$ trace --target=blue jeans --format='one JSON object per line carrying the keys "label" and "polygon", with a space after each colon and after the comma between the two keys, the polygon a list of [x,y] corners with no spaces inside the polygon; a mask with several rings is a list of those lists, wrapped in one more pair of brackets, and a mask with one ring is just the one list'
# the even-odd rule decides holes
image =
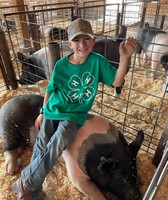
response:
{"label": "blue jeans", "polygon": [[76,134],[80,126],[81,125],[79,125],[72,121],[67,121],[48,120],[44,119],[37,139],[33,149],[33,153],[30,164],[23,170],[21,174],[22,180],[25,184],[28,189],[32,191],[34,191],[41,187],[44,180],[47,175],[54,166],[56,162],[65,149],[69,146]]}

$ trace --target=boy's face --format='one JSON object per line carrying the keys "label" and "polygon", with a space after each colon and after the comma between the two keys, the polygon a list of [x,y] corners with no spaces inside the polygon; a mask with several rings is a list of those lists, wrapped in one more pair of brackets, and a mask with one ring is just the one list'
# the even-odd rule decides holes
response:
{"label": "boy's face", "polygon": [[68,43],[69,47],[73,50],[75,54],[80,56],[81,57],[87,57],[93,49],[93,47],[95,43],[95,37],[94,39],[88,36],[84,35],[78,35],[80,36],[76,36],[72,41],[68,41]]}

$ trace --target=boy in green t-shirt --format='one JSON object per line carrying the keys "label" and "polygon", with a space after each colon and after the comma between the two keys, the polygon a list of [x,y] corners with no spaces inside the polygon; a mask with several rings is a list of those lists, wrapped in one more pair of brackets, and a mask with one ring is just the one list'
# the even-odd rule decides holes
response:
{"label": "boy in green t-shirt", "polygon": [[117,71],[104,57],[99,54],[92,52],[93,47],[95,43],[95,37],[92,30],[91,24],[85,20],[80,18],[70,23],[68,30],[68,45],[74,52],[57,61],[53,70],[51,79],[46,89],[43,106],[39,115],[35,122],[35,126],[39,130],[39,135],[34,146],[33,153],[30,164],[22,171],[21,176],[13,185],[14,192],[17,193],[17,199],[27,200],[31,200],[33,195],[38,191],[42,189],[42,183],[47,175],[56,163],[57,160],[65,149],[68,147],[75,136],[80,126],[84,124],[95,98],[99,83],[101,82],[109,86],[119,87],[123,83],[124,77],[127,71],[128,60],[135,50],[137,44],[135,38],[128,38],[127,42],[122,41],[119,48],[120,56],[120,63]]}

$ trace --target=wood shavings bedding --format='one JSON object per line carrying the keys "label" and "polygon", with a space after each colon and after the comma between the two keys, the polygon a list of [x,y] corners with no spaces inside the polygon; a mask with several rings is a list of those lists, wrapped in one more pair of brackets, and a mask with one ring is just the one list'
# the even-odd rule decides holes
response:
{"label": "wood shavings bedding", "polygon": [[[33,199],[36,200],[80,200],[78,199],[85,200],[90,200],[85,196],[73,186],[68,177],[66,169],[63,163],[59,162],[57,162],[57,164],[53,169],[48,175],[45,180],[43,184],[43,192],[37,195],[37,197]],[[139,153],[138,158],[137,156],[138,176],[140,184],[140,189],[142,193],[143,194],[144,194],[150,182],[155,171],[155,167],[151,164],[151,157],[149,154],[145,153]],[[19,174],[15,176],[11,176],[7,174],[6,175],[5,168],[4,159],[2,151],[2,148],[0,148],[0,199],[5,200],[15,200],[16,198],[12,190],[12,185],[15,180],[20,176],[20,172]],[[27,148],[24,154],[21,159],[22,159],[23,168],[29,163],[31,156],[32,152],[32,148]],[[163,185],[162,188],[162,193],[160,199],[162,200],[166,200],[166,194],[168,182],[167,180],[165,187]],[[111,194],[107,193],[106,196],[108,200],[116,200],[116,197]]]}
{"label": "wood shavings bedding", "polygon": [[[43,192],[35,199],[46,200],[87,200],[89,199],[85,196],[74,187],[67,176],[67,173],[64,165],[58,162],[51,172],[47,176],[43,185]],[[138,170],[138,176],[140,183],[140,189],[143,195],[144,194],[150,182],[155,171],[155,168],[152,164],[152,156],[148,153],[143,151],[138,154],[137,162]],[[0,200],[15,200],[17,197],[13,194],[12,187],[12,183],[21,175],[13,176],[6,174],[5,170],[5,166],[3,154],[2,147],[0,147]],[[162,97],[162,85],[163,81],[153,81],[147,78],[137,75],[134,80],[131,86],[141,91],[145,88],[145,92],[151,94],[155,94],[155,96]],[[44,94],[45,88],[48,82],[40,82],[34,86],[25,86],[16,90],[4,92],[4,93],[0,95],[0,106],[12,97],[17,95],[31,93],[39,93]],[[131,101],[137,102],[142,105],[146,107],[158,109],[158,103],[160,103],[157,98],[149,95],[144,99],[142,94],[133,93],[131,97]],[[133,115],[140,117],[140,119],[145,117],[149,120],[153,120],[153,115],[150,113],[145,113],[137,109],[130,104],[129,107],[129,112]],[[167,200],[168,175],[166,175],[164,182],[161,187],[157,195],[157,200]],[[125,111],[125,104],[120,101],[115,101],[110,97],[106,95],[104,100],[105,104],[109,105],[113,105],[115,108],[119,108],[121,111]],[[147,124],[140,123],[140,120],[131,118],[126,122],[132,126],[138,128],[138,121],[140,125],[147,133],[151,131],[152,127]],[[103,112],[109,115],[114,117],[117,121],[123,121],[123,116],[119,112],[114,110],[110,113],[110,109],[104,106]],[[32,150],[28,148],[27,149],[22,157],[23,168],[28,164],[31,156]],[[98,102],[94,104],[93,109],[100,110],[101,106],[101,93],[97,97]],[[168,104],[167,97],[165,97],[165,101],[161,111],[167,112],[168,108]],[[131,80],[131,74],[128,74],[126,77],[125,87],[129,87],[129,84]],[[127,101],[128,95],[128,90],[125,88],[122,93],[122,98]],[[108,200],[117,200],[114,196],[108,193],[106,195]],[[158,121],[162,124],[164,124],[166,118],[163,114]],[[112,88],[105,88],[106,93],[112,94]],[[161,132],[156,134],[160,138]],[[2,145],[2,141],[0,138],[0,142]]]}

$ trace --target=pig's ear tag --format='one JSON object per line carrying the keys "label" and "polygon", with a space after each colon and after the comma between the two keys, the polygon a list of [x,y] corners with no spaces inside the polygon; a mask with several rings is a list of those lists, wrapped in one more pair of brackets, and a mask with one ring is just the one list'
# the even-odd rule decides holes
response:
{"label": "pig's ear tag", "polygon": [[109,158],[101,157],[100,160],[99,165],[97,167],[98,172],[101,174],[110,173],[112,173],[117,166],[117,160],[115,160],[111,158]]}

